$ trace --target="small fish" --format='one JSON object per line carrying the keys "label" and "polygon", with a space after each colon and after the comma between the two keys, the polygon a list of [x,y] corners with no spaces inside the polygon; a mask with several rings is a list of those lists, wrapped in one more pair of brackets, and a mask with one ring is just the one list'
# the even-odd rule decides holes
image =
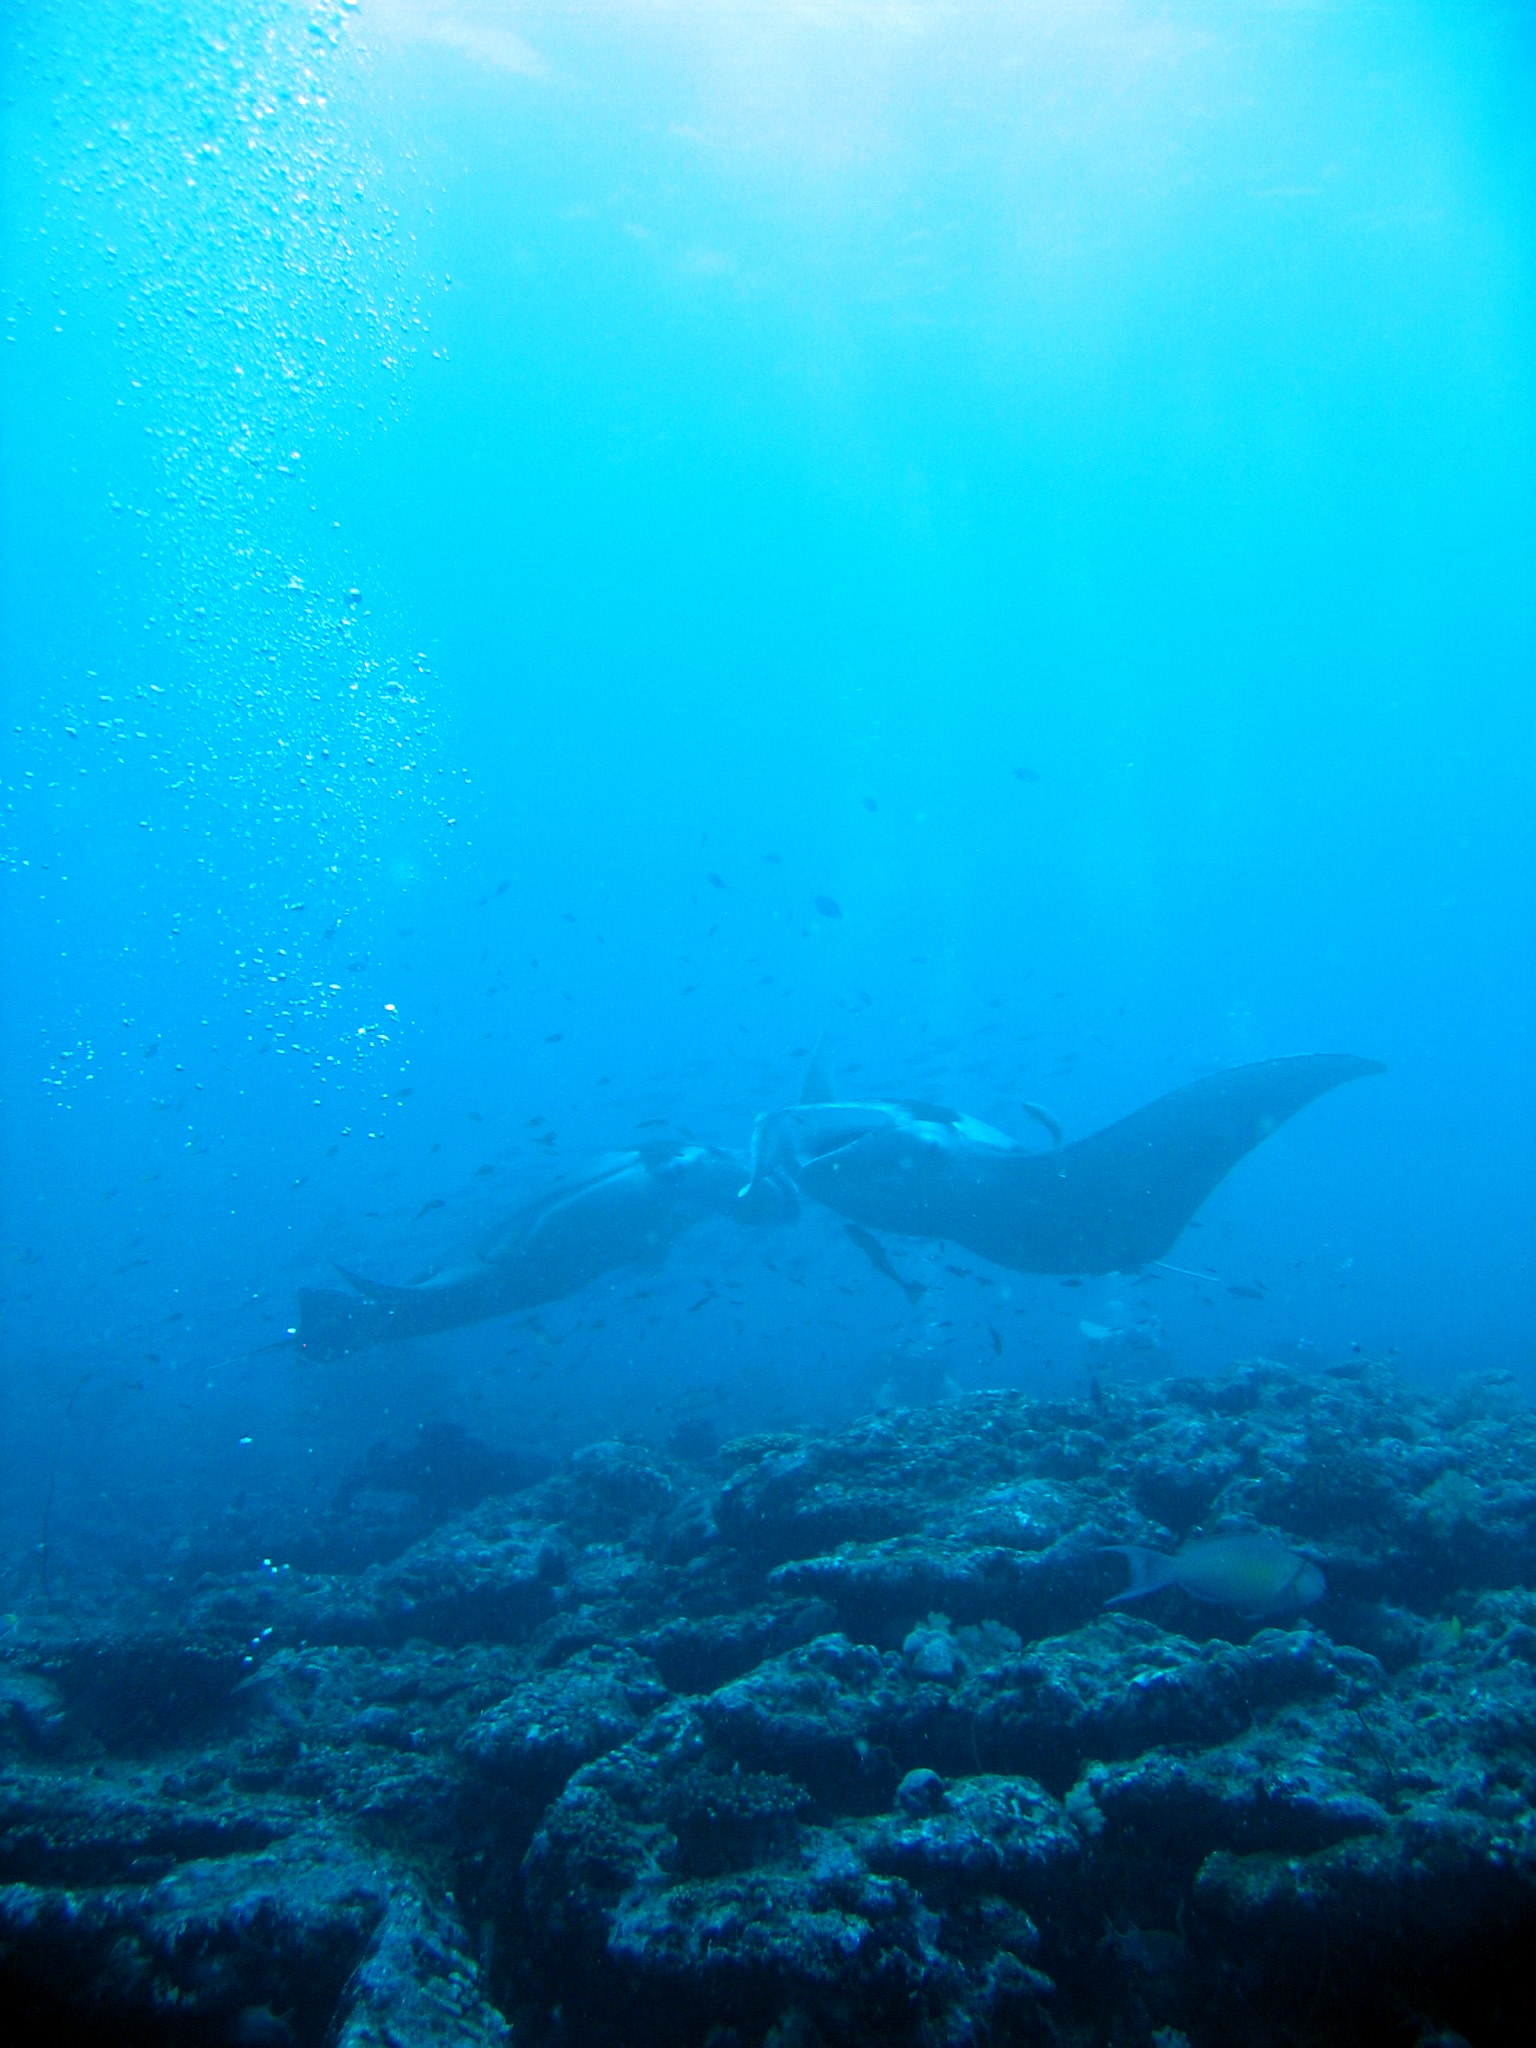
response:
{"label": "small fish", "polygon": [[661,1117],[652,1117],[640,1121],[635,1128],[640,1130],[662,1128],[667,1126],[669,1119]]}
{"label": "small fish", "polygon": [[1106,1547],[1127,1558],[1132,1576],[1130,1587],[1103,1604],[1118,1604],[1175,1585],[1204,1603],[1237,1608],[1248,1618],[1262,1618],[1312,1605],[1326,1593],[1326,1579],[1317,1565],[1272,1537],[1257,1532],[1190,1540],[1171,1556],[1136,1544]]}
{"label": "small fish", "polygon": [[782,864],[782,856],[774,852],[767,852],[762,856],[765,862],[771,864]]}
{"label": "small fish", "polygon": [[430,1212],[444,1208],[447,1204],[443,1198],[433,1198],[425,1201],[413,1220],[418,1221]]}
{"label": "small fish", "polygon": [[840,905],[828,895],[817,895],[814,900],[815,909],[823,916],[829,919],[841,919],[843,915]]}
{"label": "small fish", "polygon": [[563,1032],[554,1032],[545,1035],[544,1042],[547,1044],[553,1044],[562,1041],[565,1035]]}
{"label": "small fish", "polygon": [[504,895],[508,890],[510,886],[510,880],[502,880],[496,887],[494,893],[498,897]]}
{"label": "small fish", "polygon": [[1001,1334],[993,1324],[987,1324],[994,1351],[997,1355],[1002,1356],[1004,1349],[1004,1341]]}
{"label": "small fish", "polygon": [[476,1168],[475,1173],[477,1177],[484,1177],[492,1175],[496,1170],[494,1165],[490,1163],[486,1163]]}
{"label": "small fish", "polygon": [[1014,767],[1012,772],[1015,779],[1029,783],[1037,783],[1040,779],[1038,772],[1027,766]]}
{"label": "small fish", "polygon": [[1427,1625],[1422,1640],[1424,1657],[1437,1658],[1448,1656],[1459,1647],[1463,1632],[1462,1625],[1458,1617],[1435,1620]]}
{"label": "small fish", "polygon": [[845,1224],[845,1235],[869,1261],[874,1269],[902,1289],[914,1307],[920,1302],[927,1290],[922,1283],[906,1280],[893,1267],[883,1246],[870,1231],[855,1223]]}
{"label": "small fish", "polygon": [[1264,1290],[1259,1287],[1236,1283],[1227,1285],[1226,1292],[1230,1295],[1250,1300],[1262,1301],[1265,1297]]}
{"label": "small fish", "polygon": [[720,890],[725,890],[727,885],[723,879],[718,873],[712,871],[707,873],[705,879],[714,887]]}
{"label": "small fish", "polygon": [[866,797],[862,799],[863,806],[868,812],[873,813],[878,812],[878,801],[870,797]]}

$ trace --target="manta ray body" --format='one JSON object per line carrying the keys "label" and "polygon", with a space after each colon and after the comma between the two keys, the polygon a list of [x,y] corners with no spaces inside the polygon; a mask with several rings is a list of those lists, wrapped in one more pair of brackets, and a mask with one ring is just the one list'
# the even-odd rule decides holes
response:
{"label": "manta ray body", "polygon": [[[974,1118],[927,1102],[810,1100],[759,1117],[753,1134],[752,1174],[742,1196],[760,1203],[768,1186],[791,1187],[857,1224],[907,1236],[949,1240],[1004,1267],[1041,1274],[1094,1274],[1135,1270],[1166,1255],[1204,1200],[1244,1156],[1305,1105],[1345,1081],[1384,1071],[1378,1063],[1346,1054],[1318,1054],[1261,1062],[1203,1078],[1158,1099],[1086,1139],[1041,1153]],[[818,1058],[807,1078],[807,1096],[818,1096],[828,1083]]]}
{"label": "manta ray body", "polygon": [[783,1186],[764,1186],[744,1211],[739,1194],[745,1166],[739,1155],[703,1145],[663,1143],[607,1156],[577,1175],[565,1177],[513,1215],[467,1260],[408,1287],[378,1282],[340,1268],[355,1293],[332,1289],[301,1289],[298,1349],[322,1359],[336,1359],[376,1342],[450,1330],[566,1297],[607,1272],[629,1264],[658,1262],[683,1233],[712,1213],[746,1221],[772,1221],[793,1211],[793,1195]]}
{"label": "manta ray body", "polygon": [[[864,1254],[898,1281],[871,1230],[952,1242],[1007,1268],[1044,1275],[1134,1271],[1166,1254],[1204,1200],[1239,1160],[1301,1108],[1344,1081],[1383,1071],[1377,1063],[1349,1055],[1321,1054],[1262,1062],[1204,1078],[1154,1101],[1086,1139],[1040,1152],[963,1113],[924,1101],[838,1101],[819,1059],[812,1064],[802,1103],[757,1118],[749,1167],[730,1151],[692,1143],[664,1142],[607,1156],[524,1205],[468,1259],[409,1286],[391,1285],[340,1269],[352,1289],[302,1289],[296,1345],[311,1356],[334,1360],[378,1341],[438,1333],[564,1298],[620,1266],[659,1262],[680,1236],[711,1214],[757,1224],[792,1220],[801,1194],[840,1213]],[[1055,1134],[1054,1121],[1031,1105],[1028,1114]],[[922,1287],[900,1281],[915,1300]]]}

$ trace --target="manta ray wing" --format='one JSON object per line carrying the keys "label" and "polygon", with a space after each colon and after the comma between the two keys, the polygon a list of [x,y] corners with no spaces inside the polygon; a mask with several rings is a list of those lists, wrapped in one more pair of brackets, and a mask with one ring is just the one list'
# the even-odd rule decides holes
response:
{"label": "manta ray wing", "polygon": [[534,1195],[508,1216],[481,1242],[478,1258],[496,1265],[517,1257],[547,1218],[632,1170],[641,1155],[637,1149],[624,1152],[602,1155],[574,1171],[563,1174],[547,1188]]}
{"label": "manta ray wing", "polygon": [[1350,1080],[1385,1071],[1379,1063],[1349,1055],[1321,1054],[1271,1060],[1206,1077],[1156,1100],[1088,1138],[1046,1155],[1015,1155],[1000,1163],[990,1197],[973,1218],[979,1234],[960,1240],[999,1263],[1026,1271],[1057,1273],[1128,1272],[1166,1254],[1206,1198],[1244,1156],[1316,1097]]}

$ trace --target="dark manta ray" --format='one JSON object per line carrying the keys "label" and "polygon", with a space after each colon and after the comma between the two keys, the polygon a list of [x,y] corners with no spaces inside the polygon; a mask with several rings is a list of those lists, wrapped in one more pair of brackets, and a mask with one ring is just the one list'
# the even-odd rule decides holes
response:
{"label": "dark manta ray", "polygon": [[582,1174],[564,1178],[512,1216],[469,1260],[409,1287],[385,1284],[342,1270],[356,1293],[330,1289],[301,1289],[298,1349],[331,1360],[379,1341],[442,1332],[563,1298],[620,1265],[660,1259],[681,1234],[712,1213],[745,1221],[776,1221],[794,1213],[794,1195],[781,1186],[767,1187],[744,1214],[739,1194],[744,1171],[741,1156],[701,1145],[663,1142],[608,1156]]}
{"label": "dark manta ray", "polygon": [[[901,1234],[951,1240],[1000,1265],[1027,1272],[1070,1274],[1134,1270],[1166,1254],[1203,1201],[1243,1156],[1314,1098],[1343,1082],[1383,1071],[1378,1063],[1349,1055],[1322,1054],[1271,1060],[1206,1077],[1160,1098],[1090,1137],[1048,1152],[1036,1152],[971,1117],[925,1102],[841,1102],[816,1099],[759,1117],[754,1131],[751,1179],[743,1194],[757,1202],[765,1185],[778,1180],[860,1224]],[[827,1086],[817,1062],[807,1080],[808,1092]]]}

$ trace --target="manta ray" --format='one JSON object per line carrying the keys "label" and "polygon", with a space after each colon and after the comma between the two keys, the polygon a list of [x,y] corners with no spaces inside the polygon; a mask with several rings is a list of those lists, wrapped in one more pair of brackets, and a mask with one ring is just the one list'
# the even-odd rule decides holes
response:
{"label": "manta ray", "polygon": [[1317,1096],[1347,1081],[1385,1071],[1379,1063],[1343,1053],[1273,1059],[1208,1076],[1169,1093],[1083,1140],[1040,1152],[963,1113],[922,1101],[836,1101],[819,1055],[813,1060],[801,1104],[759,1116],[753,1134],[751,1176],[741,1195],[757,1205],[772,1184],[798,1191],[859,1225],[913,1237],[949,1240],[1003,1267],[1040,1274],[1097,1274],[1134,1271],[1166,1255],[1205,1199],[1244,1156]]}
{"label": "manta ray", "polygon": [[739,1155],[703,1145],[662,1142],[603,1157],[581,1172],[563,1178],[515,1213],[467,1259],[412,1285],[390,1285],[338,1268],[354,1291],[301,1289],[297,1349],[320,1359],[334,1360],[379,1341],[438,1333],[564,1298],[619,1266],[660,1260],[681,1235],[710,1214],[728,1215],[745,1222],[773,1222],[794,1213],[794,1196],[780,1183],[765,1183],[744,1206],[740,1197],[746,1165]]}

